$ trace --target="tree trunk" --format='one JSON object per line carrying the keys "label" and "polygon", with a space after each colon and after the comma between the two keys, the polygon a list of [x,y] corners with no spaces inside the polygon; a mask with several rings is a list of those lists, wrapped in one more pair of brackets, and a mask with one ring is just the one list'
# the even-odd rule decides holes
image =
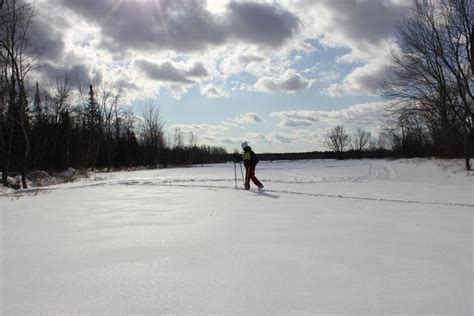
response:
{"label": "tree trunk", "polygon": [[94,156],[93,165],[93,169],[96,169],[96,167],[100,151],[101,143],[101,137],[99,137],[99,140],[98,140]]}
{"label": "tree trunk", "polygon": [[24,117],[22,117],[20,122],[21,122],[20,126],[24,139],[25,144],[23,145],[25,146],[22,160],[21,169],[21,177],[23,189],[27,189],[26,176],[25,172],[29,153],[30,151],[30,143],[28,134],[25,126]]}
{"label": "tree trunk", "polygon": [[68,134],[66,136],[66,147],[65,164],[66,168],[69,168],[71,166],[70,159],[70,138]]}
{"label": "tree trunk", "polygon": [[26,176],[25,166],[26,164],[26,157],[23,157],[21,169],[21,175],[22,187],[23,189],[27,189]]}
{"label": "tree trunk", "polygon": [[22,159],[21,172],[21,177],[22,181],[23,189],[27,189],[26,176],[25,172],[29,154],[31,149],[29,136],[26,127],[26,122],[25,124],[26,119],[27,97],[26,91],[25,89],[23,80],[21,79],[19,82],[19,87],[20,93],[19,98],[20,112],[19,123],[21,131],[23,135],[24,141],[24,150]]}
{"label": "tree trunk", "polygon": [[8,167],[6,163],[6,155],[5,153],[1,156],[3,157],[2,160],[2,185],[6,187],[8,186],[7,175],[8,177]]}
{"label": "tree trunk", "polygon": [[463,144],[464,142],[464,148],[465,160],[466,170],[469,171],[471,170],[470,157],[470,145],[469,130],[465,129],[464,135],[464,139]]}
{"label": "tree trunk", "polygon": [[4,120],[2,116],[0,119],[0,156],[2,157],[1,161],[2,173],[2,183],[5,187],[7,184],[5,181],[6,179],[4,176],[5,172],[4,171],[6,163],[5,164],[6,158],[6,151],[4,129]]}
{"label": "tree trunk", "polygon": [[111,137],[107,136],[106,144],[107,158],[107,172],[110,172],[111,166],[111,153],[110,138]]}
{"label": "tree trunk", "polygon": [[51,158],[49,168],[51,169],[55,169],[56,155],[57,144],[58,142],[57,137],[55,134],[52,145]]}
{"label": "tree trunk", "polygon": [[2,170],[2,182],[4,186],[8,186],[8,176],[11,158],[12,145],[13,141],[14,131],[14,126],[13,123],[10,129],[10,133],[7,146],[6,149],[5,157],[4,158],[4,162]]}
{"label": "tree trunk", "polygon": [[472,24],[471,27],[470,38],[470,42],[471,64],[471,70],[474,75],[474,24]]}

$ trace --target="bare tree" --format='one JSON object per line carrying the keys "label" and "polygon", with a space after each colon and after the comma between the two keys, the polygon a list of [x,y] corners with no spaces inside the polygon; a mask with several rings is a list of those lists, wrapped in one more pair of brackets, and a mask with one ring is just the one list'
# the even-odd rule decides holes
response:
{"label": "bare tree", "polygon": [[150,156],[149,161],[154,165],[158,165],[159,159],[160,150],[163,149],[165,144],[163,131],[164,123],[160,113],[160,109],[153,101],[149,101],[145,106],[141,108],[141,112],[143,119],[141,126],[142,134],[142,139],[145,146],[146,150]]}
{"label": "bare tree", "polygon": [[325,146],[333,151],[338,154],[339,158],[342,159],[343,157],[343,152],[345,148],[349,143],[349,136],[346,132],[344,127],[342,126],[335,126],[326,136],[325,142]]}
{"label": "bare tree", "polygon": [[374,144],[370,146],[373,150],[378,149],[387,149],[388,136],[386,132],[382,131],[381,132],[380,131],[376,140],[374,140]]}
{"label": "bare tree", "polygon": [[472,68],[472,55],[470,43],[473,31],[470,10],[473,4],[472,0],[441,0],[437,1],[415,1],[413,12],[399,26],[399,42],[401,50],[393,54],[392,59],[393,64],[391,77],[386,83],[386,91],[385,95],[389,98],[401,101],[393,116],[417,116],[429,130],[433,139],[440,144],[442,152],[447,156],[451,154],[451,147],[458,139],[462,139],[466,161],[466,169],[470,169],[469,136],[472,132],[472,117],[469,105],[473,101]]}
{"label": "bare tree", "polygon": [[174,131],[174,148],[181,149],[184,145],[184,143],[183,138],[184,140],[183,134],[180,128],[178,127],[176,127]]}
{"label": "bare tree", "polygon": [[[0,14],[0,43],[1,55],[5,62],[8,76],[10,82],[9,107],[15,110],[9,112],[8,119],[15,123],[19,128],[23,137],[23,153],[21,161],[21,177],[23,189],[27,187],[25,173],[27,161],[30,151],[30,141],[27,129],[27,108],[28,104],[26,87],[28,74],[35,64],[38,52],[31,33],[31,20],[34,14],[32,5],[29,2],[21,0],[7,0],[2,3],[2,10]],[[2,168],[8,172],[9,166]],[[12,151],[11,147],[6,151]]]}
{"label": "bare tree", "polygon": [[122,90],[122,86],[115,87],[110,83],[101,83],[99,86],[98,102],[103,119],[104,127],[106,148],[107,162],[107,172],[110,172],[112,162],[111,143],[113,131],[113,115],[116,119],[116,124],[118,124],[119,104],[120,97]]}
{"label": "bare tree", "polygon": [[189,133],[189,164],[191,165],[195,163],[195,158],[197,146],[197,137],[192,131],[190,132]]}
{"label": "bare tree", "polygon": [[7,146],[7,144],[11,137],[6,138],[9,133],[12,137],[13,132],[8,133],[7,131],[10,120],[8,118],[7,106],[8,98],[9,84],[7,72],[7,67],[6,62],[3,55],[4,50],[0,48],[0,114],[0,150],[2,174],[2,184],[5,186],[9,185],[7,180],[10,156],[11,154],[11,144]]}
{"label": "bare tree", "polygon": [[351,143],[354,150],[358,152],[358,157],[362,159],[362,153],[366,148],[369,144],[371,140],[371,133],[364,130],[358,127],[357,131],[352,137]]}
{"label": "bare tree", "polygon": [[[474,22],[471,22],[470,33],[470,48],[471,66],[471,74],[474,74]],[[471,15],[474,14],[474,8],[472,5],[471,8]]]}
{"label": "bare tree", "polygon": [[56,77],[56,83],[54,89],[52,93],[52,98],[51,109],[53,112],[53,123],[58,124],[62,113],[69,110],[71,106],[72,88],[70,84],[69,79],[66,72],[62,79]]}
{"label": "bare tree", "polygon": [[190,147],[194,147],[197,146],[197,137],[192,131],[190,132],[189,133],[189,145]]}

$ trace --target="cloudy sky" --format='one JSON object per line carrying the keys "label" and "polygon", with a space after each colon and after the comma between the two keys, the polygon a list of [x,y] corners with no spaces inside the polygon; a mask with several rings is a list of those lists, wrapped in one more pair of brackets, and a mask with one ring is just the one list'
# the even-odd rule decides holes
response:
{"label": "cloudy sky", "polygon": [[322,142],[328,129],[339,124],[352,131],[362,127],[376,135],[382,120],[385,102],[379,95],[379,85],[386,71],[390,51],[396,49],[395,38],[396,23],[409,11],[410,0],[302,0],[298,1],[152,0],[40,0],[35,3],[36,13],[35,27],[43,43],[41,60],[36,75],[43,80],[52,82],[66,73],[80,81],[100,80],[110,83],[121,84],[124,90],[122,101],[124,106],[136,111],[151,100],[160,106],[167,133],[172,135],[176,127],[188,136],[192,131],[197,137],[198,143],[223,146],[232,152],[245,139],[258,152],[308,151],[324,149]]}

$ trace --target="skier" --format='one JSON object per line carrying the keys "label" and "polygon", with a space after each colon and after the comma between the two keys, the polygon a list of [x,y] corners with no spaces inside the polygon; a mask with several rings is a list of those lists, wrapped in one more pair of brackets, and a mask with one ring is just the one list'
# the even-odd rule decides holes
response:
{"label": "skier", "polygon": [[262,183],[259,181],[255,175],[256,166],[259,161],[257,157],[245,140],[241,145],[244,152],[241,154],[235,154],[236,158],[244,161],[244,165],[246,169],[245,182],[245,189],[248,190],[250,189],[250,179],[257,186],[260,191],[264,187]]}

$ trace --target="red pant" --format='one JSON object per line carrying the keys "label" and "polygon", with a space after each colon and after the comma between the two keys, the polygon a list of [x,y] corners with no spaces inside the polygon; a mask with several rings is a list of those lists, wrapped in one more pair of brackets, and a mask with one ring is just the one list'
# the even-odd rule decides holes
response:
{"label": "red pant", "polygon": [[248,166],[250,167],[246,167],[245,185],[245,189],[250,189],[250,179],[257,187],[261,187],[262,185],[260,181],[256,178],[255,174],[255,170],[256,166]]}

